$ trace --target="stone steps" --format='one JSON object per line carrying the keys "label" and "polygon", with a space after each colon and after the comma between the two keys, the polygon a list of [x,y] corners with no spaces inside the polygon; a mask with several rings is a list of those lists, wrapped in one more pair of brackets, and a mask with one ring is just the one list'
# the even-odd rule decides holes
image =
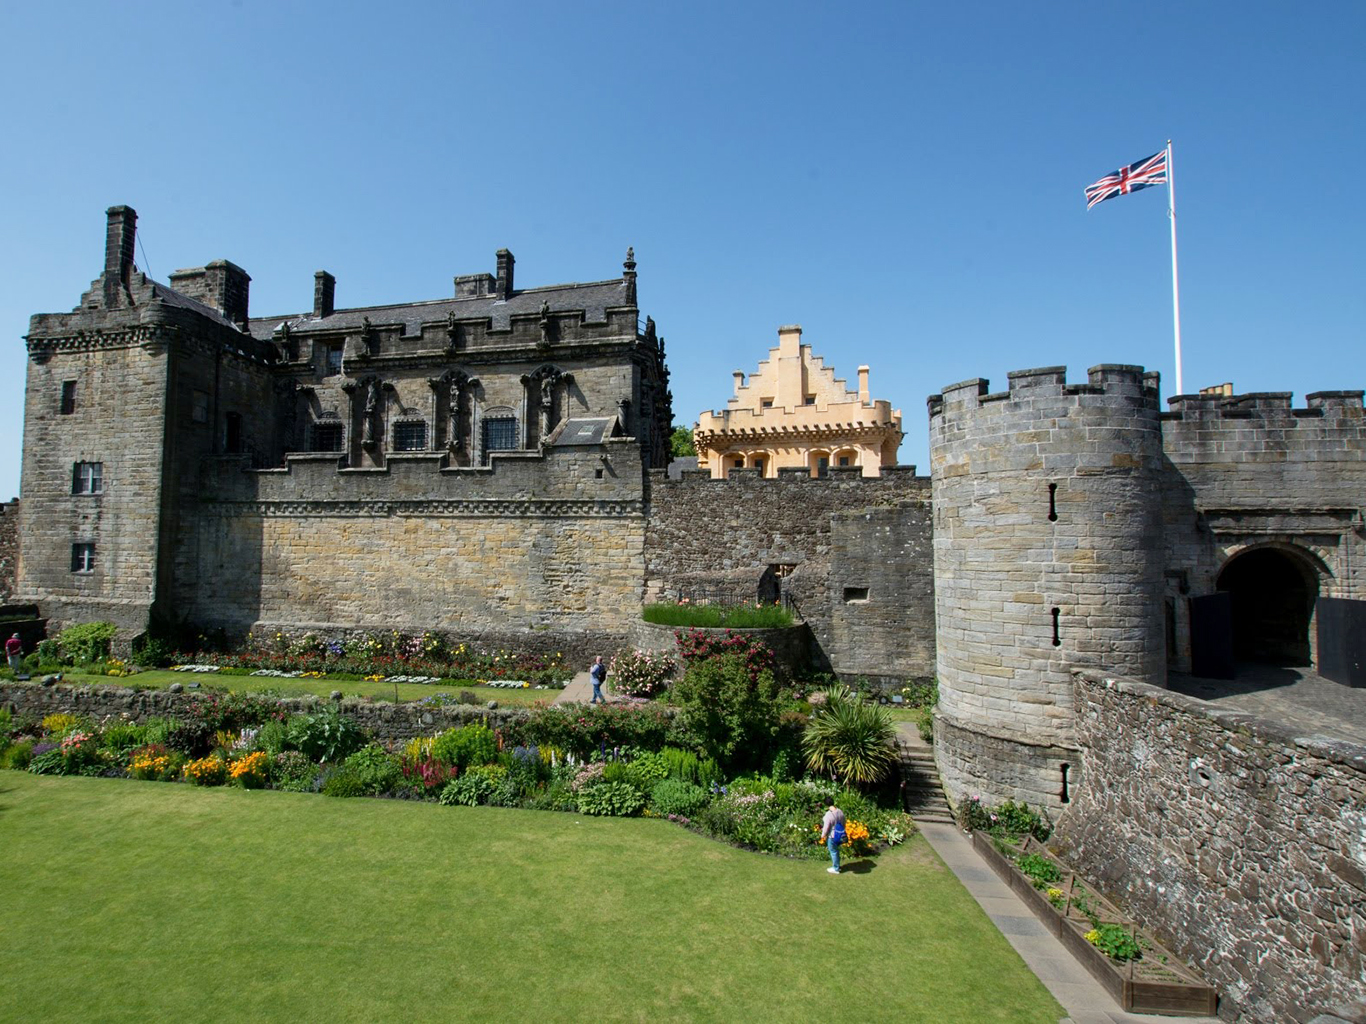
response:
{"label": "stone steps", "polygon": [[932,749],[925,746],[912,746],[902,743],[899,747],[904,809],[918,822],[929,822],[955,824],[955,818],[943,792]]}

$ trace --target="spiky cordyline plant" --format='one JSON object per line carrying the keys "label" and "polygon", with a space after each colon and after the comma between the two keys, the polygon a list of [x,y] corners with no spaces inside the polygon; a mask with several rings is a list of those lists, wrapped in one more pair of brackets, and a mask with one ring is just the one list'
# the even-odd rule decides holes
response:
{"label": "spiky cordyline plant", "polygon": [[887,774],[895,760],[895,728],[887,712],[878,705],[865,703],[854,696],[845,685],[840,684],[825,691],[825,703],[814,710],[803,736],[803,747],[808,768],[814,772],[834,775],[844,782],[867,784],[879,781]]}

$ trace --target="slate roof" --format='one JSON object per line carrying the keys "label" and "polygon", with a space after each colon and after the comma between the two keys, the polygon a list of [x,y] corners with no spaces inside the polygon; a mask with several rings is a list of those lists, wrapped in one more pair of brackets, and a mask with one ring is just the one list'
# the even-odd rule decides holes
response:
{"label": "slate roof", "polygon": [[236,325],[227,320],[219,311],[194,299],[184,295],[167,286],[149,279],[149,283],[155,295],[167,305],[191,311],[207,318],[221,325],[236,329]]}
{"label": "slate roof", "polygon": [[592,417],[570,418],[563,422],[546,443],[553,447],[601,444],[605,438],[615,436],[618,419],[614,417]]}
{"label": "slate roof", "polygon": [[491,319],[493,330],[508,329],[512,315],[536,315],[545,301],[553,312],[583,311],[586,322],[605,321],[607,308],[629,305],[625,283],[621,278],[608,281],[559,285],[515,291],[507,301],[491,296],[443,299],[337,310],[326,318],[314,318],[312,312],[253,318],[248,322],[251,335],[262,340],[269,340],[282,322],[288,322],[293,330],[359,329],[367,316],[375,327],[403,324],[403,336],[420,335],[422,324],[444,322],[452,310],[458,319]]}

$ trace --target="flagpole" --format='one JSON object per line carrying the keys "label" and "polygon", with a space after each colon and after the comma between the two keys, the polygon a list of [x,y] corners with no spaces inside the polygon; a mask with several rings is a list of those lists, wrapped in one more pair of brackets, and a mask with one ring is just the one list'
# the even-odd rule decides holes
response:
{"label": "flagpole", "polygon": [[1169,191],[1169,216],[1171,228],[1172,278],[1176,380],[1176,394],[1184,394],[1182,362],[1181,334],[1178,279],[1176,219],[1174,192],[1174,179],[1172,159],[1172,144],[1169,138],[1166,151],[1167,179]]}

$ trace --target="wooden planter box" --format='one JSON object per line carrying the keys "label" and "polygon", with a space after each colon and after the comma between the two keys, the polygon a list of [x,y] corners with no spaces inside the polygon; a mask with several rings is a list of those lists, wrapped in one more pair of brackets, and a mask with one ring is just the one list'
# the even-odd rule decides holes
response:
{"label": "wooden planter box", "polygon": [[[983,832],[973,833],[973,847],[1046,926],[1109,993],[1124,1011],[1183,1016],[1214,1016],[1218,994],[1171,953],[1082,881],[1039,842],[1027,836],[1021,843],[1007,844],[1010,854],[1003,854],[997,847],[998,840]],[[1115,962],[1083,937],[1093,927],[1090,918],[1076,905],[1080,902],[1103,922],[1122,925],[1134,936],[1143,952],[1139,959],[1122,963]],[[1064,893],[1057,908],[1014,863],[1015,854],[1037,854],[1051,861],[1059,870],[1062,878],[1049,886]]]}

